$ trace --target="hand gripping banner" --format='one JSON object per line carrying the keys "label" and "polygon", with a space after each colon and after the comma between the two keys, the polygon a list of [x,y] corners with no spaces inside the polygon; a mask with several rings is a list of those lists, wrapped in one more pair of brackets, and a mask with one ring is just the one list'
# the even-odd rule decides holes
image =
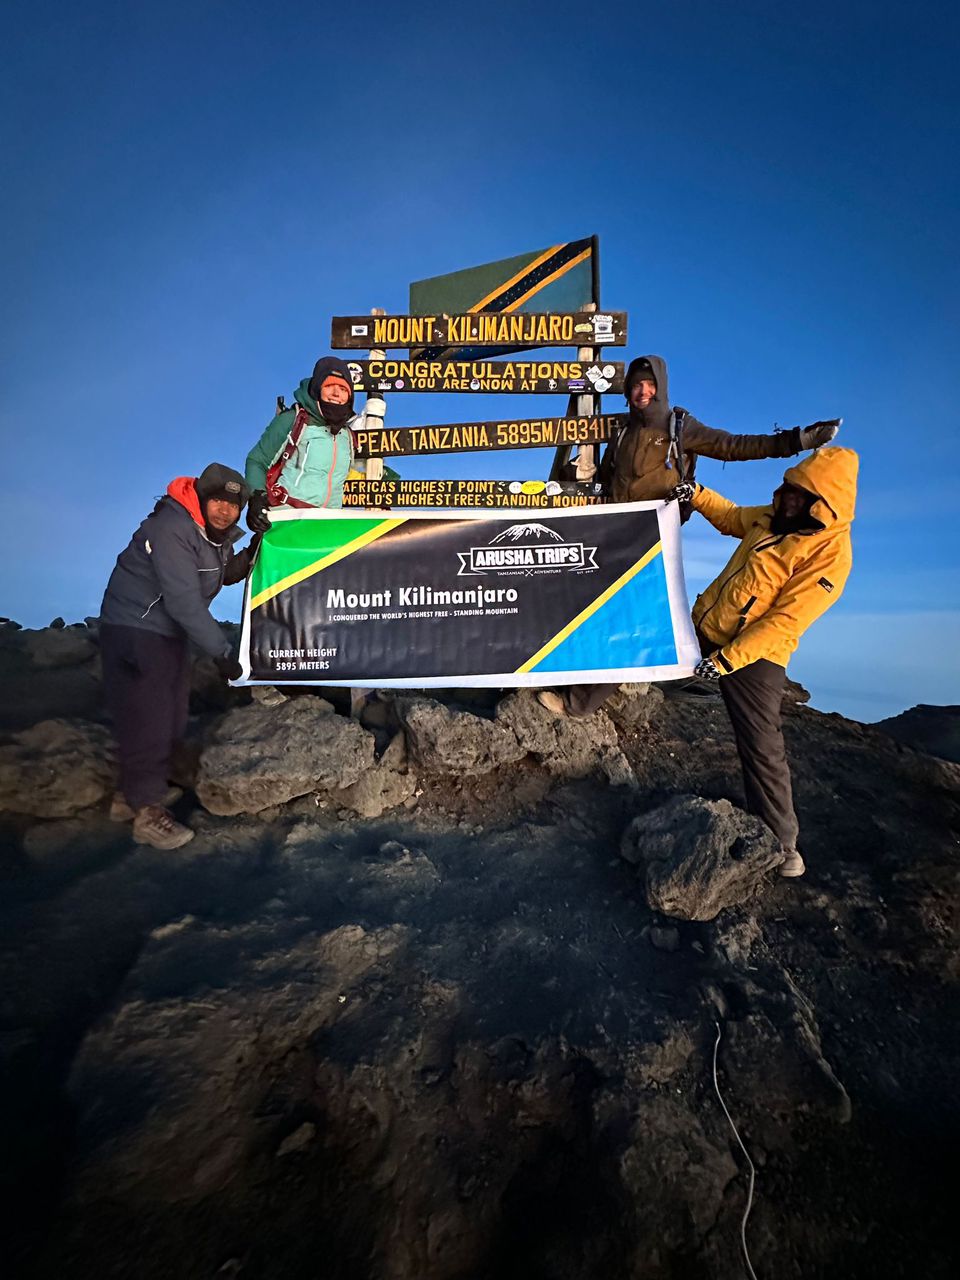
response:
{"label": "hand gripping banner", "polygon": [[688,675],[699,658],[686,598],[676,503],[650,502],[538,512],[416,511],[371,514],[281,510],[273,514],[245,592],[241,654],[245,683],[390,687],[483,686],[497,687],[656,680]]}

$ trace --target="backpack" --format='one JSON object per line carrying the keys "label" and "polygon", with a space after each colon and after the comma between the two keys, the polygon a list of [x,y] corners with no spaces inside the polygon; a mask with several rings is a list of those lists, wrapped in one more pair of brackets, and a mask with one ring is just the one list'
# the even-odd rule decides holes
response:
{"label": "backpack", "polygon": [[[682,481],[693,482],[696,466],[696,455],[685,455],[682,445],[682,430],[687,411],[679,406],[671,410],[668,426],[669,439],[666,457],[666,464],[669,469],[672,461],[678,475],[678,484]],[[605,493],[609,498],[617,454],[622,438],[627,429],[625,425],[615,438],[610,441],[601,464],[599,475]],[[681,523],[685,523],[693,512],[692,503],[679,503]]]}

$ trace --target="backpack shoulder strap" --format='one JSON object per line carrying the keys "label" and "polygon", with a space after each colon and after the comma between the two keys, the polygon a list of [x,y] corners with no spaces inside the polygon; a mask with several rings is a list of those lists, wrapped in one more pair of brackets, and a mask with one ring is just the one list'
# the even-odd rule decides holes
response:
{"label": "backpack shoulder strap", "polygon": [[686,412],[684,408],[674,407],[670,414],[668,428],[669,441],[665,465],[668,470],[675,465],[678,474],[682,480],[687,472],[682,444],[682,430]]}
{"label": "backpack shoulder strap", "polygon": [[284,466],[296,450],[297,444],[308,419],[308,413],[302,406],[298,406],[285,441],[275,460],[266,472],[266,489],[270,505],[279,505],[288,500],[286,491],[279,482]]}

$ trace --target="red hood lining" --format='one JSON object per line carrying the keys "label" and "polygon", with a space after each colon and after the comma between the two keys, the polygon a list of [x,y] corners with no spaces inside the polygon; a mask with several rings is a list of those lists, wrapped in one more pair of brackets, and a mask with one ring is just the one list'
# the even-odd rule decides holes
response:
{"label": "red hood lining", "polygon": [[167,494],[185,508],[199,527],[205,530],[205,523],[198,495],[196,491],[196,480],[192,477],[182,476],[171,481],[167,488]]}

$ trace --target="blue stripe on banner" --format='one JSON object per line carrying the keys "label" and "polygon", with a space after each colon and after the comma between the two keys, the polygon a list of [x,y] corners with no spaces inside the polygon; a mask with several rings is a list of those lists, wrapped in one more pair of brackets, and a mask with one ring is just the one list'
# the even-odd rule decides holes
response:
{"label": "blue stripe on banner", "polygon": [[621,589],[536,666],[537,672],[616,669],[677,664],[678,658],[668,597],[664,560],[661,554]]}

